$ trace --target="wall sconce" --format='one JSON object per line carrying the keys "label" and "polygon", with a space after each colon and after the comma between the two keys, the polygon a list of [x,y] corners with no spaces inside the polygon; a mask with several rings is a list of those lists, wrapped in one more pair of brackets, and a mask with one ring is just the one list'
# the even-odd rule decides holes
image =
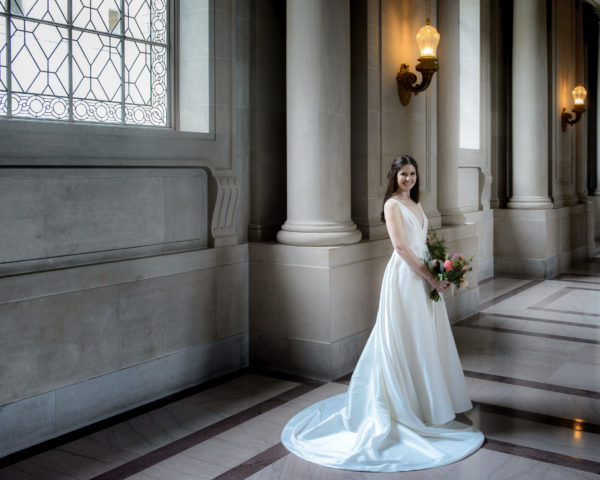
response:
{"label": "wall sconce", "polygon": [[587,92],[584,87],[580,83],[572,92],[573,99],[574,103],[573,112],[576,118],[572,119],[572,114],[567,112],[565,107],[563,108],[561,116],[561,123],[563,132],[566,131],[566,124],[572,125],[576,124],[581,118],[583,114],[586,110],[584,105]]}
{"label": "wall sconce", "polygon": [[420,53],[417,64],[415,68],[422,76],[421,84],[415,85],[417,78],[415,73],[409,72],[409,64],[402,64],[396,78],[398,86],[398,93],[401,104],[405,106],[409,104],[411,97],[411,93],[417,94],[422,91],[426,90],[429,86],[435,72],[438,71],[439,67],[436,55],[436,49],[439,43],[440,35],[436,29],[430,25],[430,19],[427,18],[425,26],[421,28],[417,34],[416,38]]}

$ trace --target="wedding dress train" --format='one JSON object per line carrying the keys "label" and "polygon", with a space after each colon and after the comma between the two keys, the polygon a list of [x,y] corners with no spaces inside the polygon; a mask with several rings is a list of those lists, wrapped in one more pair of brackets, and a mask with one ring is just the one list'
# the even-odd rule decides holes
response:
{"label": "wedding dress train", "polygon": [[[289,421],[282,433],[282,443],[293,453],[309,461],[329,467],[352,470],[388,472],[414,470],[439,466],[454,462],[477,450],[485,440],[482,433],[454,419],[455,413],[470,410],[472,406],[451,331],[444,303],[431,301],[428,294],[430,287],[422,277],[412,271],[395,251],[386,268],[383,278],[377,320],[355,369],[347,392],[321,401],[300,412]],[[423,258],[426,252],[427,219],[421,207],[423,225],[410,209],[394,199],[400,205],[406,241],[417,257]]]}

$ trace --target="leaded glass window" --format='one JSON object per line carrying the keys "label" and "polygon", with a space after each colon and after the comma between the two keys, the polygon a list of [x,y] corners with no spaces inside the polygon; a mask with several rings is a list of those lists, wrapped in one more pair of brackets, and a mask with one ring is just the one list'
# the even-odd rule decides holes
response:
{"label": "leaded glass window", "polygon": [[168,0],[0,0],[0,116],[156,126],[168,126]]}

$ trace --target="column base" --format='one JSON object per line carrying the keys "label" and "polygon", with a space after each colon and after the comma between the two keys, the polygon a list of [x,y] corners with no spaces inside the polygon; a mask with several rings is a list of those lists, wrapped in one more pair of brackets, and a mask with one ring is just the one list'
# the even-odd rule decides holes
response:
{"label": "column base", "polygon": [[584,193],[579,193],[581,194],[577,194],[578,203],[590,203],[591,201],[588,196],[588,195]]}
{"label": "column base", "polygon": [[507,208],[512,209],[522,209],[535,210],[552,209],[554,206],[552,202],[549,197],[537,196],[524,196],[522,197],[514,197],[510,199],[507,205]]}
{"label": "column base", "polygon": [[357,243],[362,239],[362,233],[359,231],[354,223],[342,224],[315,225],[297,224],[291,224],[287,222],[277,234],[277,241],[283,244],[295,246],[328,246],[345,245]]}

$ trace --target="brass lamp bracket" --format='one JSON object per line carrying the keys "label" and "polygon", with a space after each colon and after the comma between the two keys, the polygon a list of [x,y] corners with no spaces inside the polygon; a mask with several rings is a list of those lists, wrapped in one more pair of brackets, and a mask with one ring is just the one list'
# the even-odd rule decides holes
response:
{"label": "brass lamp bracket", "polygon": [[405,106],[410,104],[411,94],[416,94],[427,89],[430,84],[434,74],[439,70],[439,65],[436,58],[420,57],[415,68],[423,76],[420,84],[416,85],[417,77],[415,73],[409,71],[409,64],[402,64],[396,78],[398,86],[398,94],[401,104]]}
{"label": "brass lamp bracket", "polygon": [[574,119],[572,113],[568,113],[564,107],[561,114],[561,124],[563,132],[566,131],[567,124],[572,125],[576,124],[582,117],[583,114],[586,110],[584,106],[580,105],[573,106],[573,112],[575,115]]}

